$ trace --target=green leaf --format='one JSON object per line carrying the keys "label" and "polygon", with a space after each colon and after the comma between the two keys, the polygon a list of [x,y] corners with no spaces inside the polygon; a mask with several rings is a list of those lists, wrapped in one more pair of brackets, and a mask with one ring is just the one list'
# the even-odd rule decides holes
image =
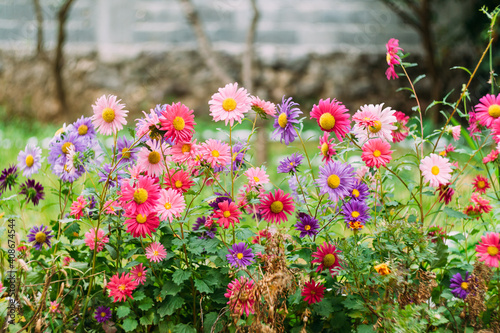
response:
{"label": "green leaf", "polygon": [[146,297],[143,292],[139,291],[136,291],[133,295],[134,300],[136,301],[140,301],[144,299]]}
{"label": "green leaf", "polygon": [[117,310],[117,315],[119,318],[123,318],[127,316],[130,312],[130,307],[128,306],[119,306]]}
{"label": "green leaf", "polygon": [[175,326],[175,332],[178,333],[196,333],[196,331],[192,326],[188,324],[184,324],[180,323]]}
{"label": "green leaf", "polygon": [[173,282],[179,285],[181,284],[191,276],[191,272],[189,271],[185,271],[181,269],[178,269],[173,273],[172,278]]}
{"label": "green leaf", "polygon": [[202,280],[196,280],[195,279],[194,284],[197,290],[201,293],[211,293],[214,291]]}
{"label": "green leaf", "polygon": [[[210,333],[212,332],[212,328],[217,320],[218,314],[217,312],[211,312],[207,314],[206,313],[204,320],[204,333]],[[214,332],[219,332],[223,329],[222,321],[219,320],[217,323],[215,329],[214,327]]]}
{"label": "green leaf", "polygon": [[464,214],[463,212],[457,211],[451,208],[447,207],[445,207],[443,211],[444,211],[444,213],[451,217],[461,219],[467,219],[469,218],[468,215]]}
{"label": "green leaf", "polygon": [[116,260],[117,257],[117,253],[115,249],[111,246],[107,244],[105,244],[105,247],[107,251],[108,251],[110,255],[113,260]]}
{"label": "green leaf", "polygon": [[240,229],[235,232],[237,238],[241,240],[248,240],[256,234],[251,230],[246,228],[242,228],[244,229]]}
{"label": "green leaf", "polygon": [[125,319],[122,326],[123,328],[126,332],[130,332],[136,329],[138,325],[137,321],[134,319],[129,318]]}
{"label": "green leaf", "polygon": [[160,317],[168,316],[172,315],[175,311],[182,307],[184,303],[184,299],[182,297],[178,296],[171,296],[166,299],[158,310],[158,315],[159,313]]}
{"label": "green leaf", "polygon": [[140,309],[144,311],[146,311],[150,309],[153,305],[153,303],[152,299],[149,298],[145,298],[141,303],[139,306]]}
{"label": "green leaf", "polygon": [[160,293],[160,297],[164,298],[168,295],[176,295],[182,288],[182,287],[176,284],[171,281],[167,281],[163,286]]}
{"label": "green leaf", "polygon": [[376,332],[373,329],[373,325],[361,325],[356,329],[358,329],[357,333],[371,333]]}
{"label": "green leaf", "polygon": [[182,239],[177,238],[172,241],[172,244],[178,246],[176,247],[181,247],[186,244],[188,243],[188,239],[187,238],[183,239]]}
{"label": "green leaf", "polygon": [[154,316],[154,311],[150,311],[144,316],[140,318],[140,324],[144,326],[153,324]]}

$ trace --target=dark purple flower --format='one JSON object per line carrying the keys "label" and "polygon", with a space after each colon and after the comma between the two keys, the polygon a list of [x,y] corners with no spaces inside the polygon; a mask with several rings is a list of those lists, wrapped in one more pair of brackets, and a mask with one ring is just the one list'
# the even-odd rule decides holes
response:
{"label": "dark purple flower", "polygon": [[111,319],[112,315],[111,314],[111,310],[109,307],[103,306],[98,306],[95,313],[95,318],[99,323],[103,323]]}
{"label": "dark purple flower", "polygon": [[275,120],[273,126],[275,129],[272,134],[273,139],[280,137],[282,143],[284,139],[286,145],[288,145],[296,139],[297,135],[294,125],[299,123],[297,118],[302,112],[298,107],[297,109],[298,104],[292,101],[291,97],[285,100],[285,96],[283,96],[281,104],[277,106],[277,112],[275,116],[274,115]]}
{"label": "dark purple flower", "polygon": [[450,288],[453,295],[464,300],[470,292],[469,287],[471,277],[468,271],[467,273],[466,271],[465,280],[463,279],[461,274],[459,273],[455,274],[450,280]]}
{"label": "dark purple flower", "polygon": [[17,170],[18,172],[17,167],[18,166],[12,165],[7,168],[3,170],[0,176],[0,194],[2,194],[5,190],[6,192],[7,186],[12,191],[12,187],[16,184],[17,175],[18,177]]}
{"label": "dark purple flower", "polygon": [[251,248],[247,247],[247,245],[243,242],[235,244],[229,250],[229,254],[225,256],[232,266],[244,268],[254,262],[254,255],[252,252]]}
{"label": "dark purple flower", "polygon": [[198,237],[201,239],[206,239],[207,237],[212,239],[215,237],[215,233],[217,230],[216,224],[212,224],[210,228],[208,229],[206,228],[205,223],[207,219],[205,216],[204,216],[197,218],[192,228],[193,231],[196,231],[200,229],[200,228],[205,229],[207,230]]}
{"label": "dark purple flower", "polygon": [[342,215],[344,216],[346,223],[353,221],[357,221],[361,223],[366,222],[369,218],[369,213],[368,215],[369,208],[364,201],[356,201],[352,200],[348,202],[345,202],[342,208]]}
{"label": "dark purple flower", "polygon": [[228,201],[228,204],[232,202],[232,200],[229,194],[226,193],[224,194],[216,192],[215,194],[219,196],[214,200],[208,204],[211,208],[216,209],[214,210],[219,209],[218,203],[225,201]]}
{"label": "dark purple flower", "polygon": [[50,239],[54,236],[50,234],[52,231],[47,229],[47,227],[42,224],[40,227],[36,226],[32,227],[30,230],[29,234],[27,235],[29,243],[30,242],[35,242],[33,246],[38,250],[41,250],[44,243],[50,248],[51,248],[51,244]]}
{"label": "dark purple flower", "polygon": [[296,229],[300,231],[300,237],[302,238],[306,236],[312,237],[318,233],[319,225],[318,220],[311,216],[305,213],[300,212],[298,215],[299,221],[298,219],[296,226],[295,224]]}
{"label": "dark purple flower", "polygon": [[[109,186],[112,187],[116,186],[125,175],[126,174],[124,170],[117,168],[116,167],[109,181]],[[111,164],[107,163],[102,166],[102,169],[99,169],[98,173],[99,177],[100,177],[99,182],[106,182],[107,179],[112,169]]]}
{"label": "dark purple flower", "polygon": [[278,173],[293,173],[297,172],[298,167],[300,166],[304,157],[299,153],[295,153],[290,156],[285,158],[284,160],[280,161],[280,165],[277,167]]}
{"label": "dark purple flower", "polygon": [[363,201],[368,197],[369,193],[369,189],[367,185],[363,182],[361,180],[357,180],[353,187],[352,191],[350,197],[351,195],[352,200],[361,201]]}
{"label": "dark purple flower", "polygon": [[119,164],[126,164],[130,162],[132,163],[136,161],[137,159],[137,154],[140,148],[136,147],[132,148],[131,149],[133,142],[132,140],[128,140],[125,136],[121,136],[117,141],[117,149],[116,153],[117,153],[116,161],[120,161]]}
{"label": "dark purple flower", "polygon": [[326,163],[324,167],[320,167],[319,176],[317,183],[319,185],[321,194],[328,194],[331,201],[337,201],[351,194],[354,184],[355,184],[354,171],[353,167],[347,163],[345,164],[339,161],[331,161]]}
{"label": "dark purple flower", "polygon": [[20,186],[21,189],[20,194],[24,194],[26,197],[27,203],[31,201],[34,205],[34,206],[38,205],[39,201],[44,199],[44,190],[43,186],[39,183],[32,179],[28,179],[25,183]]}

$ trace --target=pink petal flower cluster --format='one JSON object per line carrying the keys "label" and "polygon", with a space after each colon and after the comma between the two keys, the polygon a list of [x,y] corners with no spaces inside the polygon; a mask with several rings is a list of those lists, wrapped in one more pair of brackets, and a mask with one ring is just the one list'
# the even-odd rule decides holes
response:
{"label": "pink petal flower cluster", "polygon": [[396,54],[400,51],[404,51],[403,50],[399,45],[399,40],[392,38],[391,38],[386,45],[386,49],[387,51],[386,56],[386,60],[389,67],[388,68],[385,73],[388,80],[394,79],[398,78],[394,65],[400,65],[401,63],[401,58]]}

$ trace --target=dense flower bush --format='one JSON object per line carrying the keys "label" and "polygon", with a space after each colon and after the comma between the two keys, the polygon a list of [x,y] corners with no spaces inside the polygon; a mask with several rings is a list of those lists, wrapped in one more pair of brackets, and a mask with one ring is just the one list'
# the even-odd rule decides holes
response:
{"label": "dense flower bush", "polygon": [[[486,327],[498,333],[500,325],[499,279],[500,241],[496,220],[499,210],[498,156],[500,149],[500,95],[493,75],[490,93],[476,100],[467,93],[473,74],[456,102],[436,101],[447,120],[444,126],[427,135],[424,131],[423,114],[413,82],[406,72],[405,54],[396,39],[387,42],[387,78],[407,77],[416,106],[409,116],[382,103],[364,105],[353,111],[334,98],[321,99],[307,113],[288,95],[277,105],[254,96],[234,82],[219,89],[208,103],[213,121],[225,126],[226,139],[198,141],[194,111],[180,102],[160,105],[136,121],[127,134],[124,127],[130,123],[125,105],[115,96],[101,96],[92,107],[93,115],[63,126],[52,138],[47,152],[29,144],[19,153],[18,162],[3,170],[0,177],[1,207],[5,218],[20,219],[26,206],[41,207],[44,200],[52,200],[59,208],[59,216],[15,235],[15,279],[7,279],[3,270],[2,282],[11,289],[14,282],[14,297],[2,291],[1,313],[12,303],[16,309],[16,316],[1,316],[0,323],[14,331],[24,329],[31,332],[218,332],[222,331],[289,332],[422,332],[426,331],[459,332]],[[272,138],[289,147],[275,170],[252,164],[252,140],[258,118],[273,121]],[[233,132],[244,120],[254,124],[246,142],[235,142]],[[304,139],[303,124],[313,122],[321,136]],[[57,182],[51,191],[41,185],[43,174]],[[112,147],[105,146],[106,136],[111,137]]]}

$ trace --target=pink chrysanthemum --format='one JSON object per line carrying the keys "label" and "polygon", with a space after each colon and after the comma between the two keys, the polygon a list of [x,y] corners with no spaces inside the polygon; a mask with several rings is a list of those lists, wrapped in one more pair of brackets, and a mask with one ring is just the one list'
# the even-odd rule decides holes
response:
{"label": "pink chrysanthemum", "polygon": [[441,156],[446,156],[449,154],[447,153],[453,152],[455,151],[455,147],[451,144],[447,145],[449,146],[445,146],[445,149],[438,154]]}
{"label": "pink chrysanthemum", "polygon": [[486,266],[498,268],[500,259],[500,243],[499,234],[494,232],[485,234],[487,235],[481,237],[481,241],[476,247],[477,256],[481,262],[484,262]]}
{"label": "pink chrysanthemum", "polygon": [[366,109],[362,110],[359,110],[354,114],[352,118],[355,123],[355,125],[357,125],[361,128],[366,130],[367,129],[371,126],[375,126],[375,121],[379,120],[378,116],[370,109]]}
{"label": "pink chrysanthemum", "polygon": [[146,249],[146,256],[150,261],[151,262],[160,262],[167,257],[167,253],[164,247],[161,243],[157,242],[152,242]]}
{"label": "pink chrysanthemum", "polygon": [[386,166],[386,164],[390,162],[392,158],[392,151],[390,150],[391,146],[388,142],[378,138],[377,139],[373,139],[364,144],[362,148],[363,152],[361,157],[368,167],[374,167],[379,168],[382,166]]}
{"label": "pink chrysanthemum", "polygon": [[492,207],[489,200],[483,198],[478,194],[480,193],[473,193],[471,196],[471,202],[475,203],[476,208],[475,210],[480,214],[484,213],[488,213],[492,211]]}
{"label": "pink chrysanthemum", "polygon": [[118,210],[121,208],[117,201],[115,200],[107,200],[104,204],[103,209],[104,207],[104,213],[110,215],[117,215],[116,212]]}
{"label": "pink chrysanthemum", "polygon": [[361,106],[359,112],[369,112],[373,114],[376,119],[373,126],[369,126],[368,128],[364,127],[359,124],[354,124],[353,130],[359,142],[363,143],[369,139],[378,137],[390,142],[394,141],[393,140],[392,132],[398,128],[392,124],[398,121],[395,115],[395,111],[389,107],[383,108],[383,103],[381,104],[373,105],[373,104]]}
{"label": "pink chrysanthemum", "polygon": [[192,187],[194,183],[190,178],[190,174],[185,171],[181,169],[176,170],[170,169],[164,180],[165,187],[171,188],[177,191],[181,194],[188,191]]}
{"label": "pink chrysanthemum", "polygon": [[134,237],[146,237],[146,235],[151,236],[152,232],[155,232],[158,227],[160,223],[159,219],[155,211],[153,211],[148,214],[140,214],[136,213],[132,214],[124,214],[128,219],[124,223],[127,227],[127,232],[131,234]]}
{"label": "pink chrysanthemum", "polygon": [[156,209],[162,221],[168,220],[171,223],[174,217],[180,217],[186,206],[184,198],[178,191],[170,188],[166,189],[162,189],[160,193],[160,198],[156,207]]}
{"label": "pink chrysanthemum", "polygon": [[146,134],[150,139],[161,140],[161,135],[159,131],[160,127],[160,120],[157,113],[152,109],[151,109],[149,114],[143,111],[144,118],[137,119],[136,136],[138,138],[146,138]]}
{"label": "pink chrysanthemum", "polygon": [[254,306],[256,299],[253,281],[245,277],[237,278],[230,283],[224,296],[230,300],[227,303],[231,312],[241,316],[244,312],[248,317],[251,313],[255,313]]}
{"label": "pink chrysanthemum", "polygon": [[127,110],[123,110],[126,105],[118,103],[122,100],[117,101],[117,97],[112,95],[106,96],[104,95],[97,99],[96,104],[92,106],[94,114],[91,118],[94,126],[96,127],[96,131],[104,135],[110,135],[117,132],[123,128],[123,125],[127,125],[125,118],[128,112]]}
{"label": "pink chrysanthemum", "polygon": [[450,130],[453,138],[456,142],[457,141],[460,139],[461,133],[461,126],[459,125],[455,126],[451,126]]}
{"label": "pink chrysanthemum", "polygon": [[49,312],[52,313],[61,313],[61,310],[59,308],[60,304],[56,301],[51,301],[50,303]]}
{"label": "pink chrysanthemum", "polygon": [[327,100],[320,99],[318,105],[314,105],[310,114],[310,119],[316,119],[318,124],[323,131],[328,132],[334,132],[338,139],[342,141],[344,136],[350,131],[349,110],[340,102],[333,98],[330,103],[330,98],[326,99]]}
{"label": "pink chrysanthemum", "polygon": [[147,271],[141,262],[139,265],[134,266],[132,270],[130,272],[131,277],[139,284],[145,285],[143,284],[146,282],[147,276]]}
{"label": "pink chrysanthemum", "polygon": [[260,115],[267,115],[274,116],[276,112],[276,109],[275,104],[267,101],[262,100],[258,97],[254,96],[251,96],[251,100],[250,102],[252,110],[253,110]]}
{"label": "pink chrysanthemum", "polygon": [[483,158],[483,163],[486,164],[492,162],[493,162],[497,159],[499,155],[499,151],[497,149],[493,149],[487,156]]}
{"label": "pink chrysanthemum", "polygon": [[216,167],[223,167],[227,165],[227,164],[231,162],[231,158],[230,147],[226,143],[213,139],[209,139],[202,144],[201,153],[203,154],[203,158],[207,163],[211,165],[212,168]]}
{"label": "pink chrysanthemum", "polygon": [[121,278],[118,273],[112,276],[109,282],[106,287],[110,292],[109,297],[114,297],[113,302],[121,301],[125,301],[129,297],[133,300],[132,293],[139,284],[127,273],[123,272]]}
{"label": "pink chrysanthemum", "polygon": [[167,157],[167,148],[165,143],[163,143],[159,140],[150,140],[146,143],[147,147],[142,147],[139,153],[137,163],[143,171],[147,172],[148,175],[156,177],[159,177],[165,169],[165,161],[169,162],[169,157]]}
{"label": "pink chrysanthemum", "polygon": [[318,247],[317,251],[312,254],[312,257],[317,258],[311,262],[320,264],[316,270],[316,272],[321,272],[325,269],[329,269],[332,276],[336,275],[338,273],[334,270],[337,268],[341,268],[338,256],[339,250],[332,244],[325,242]]}
{"label": "pink chrysanthemum", "polygon": [[424,182],[430,182],[430,186],[436,187],[447,184],[451,179],[451,171],[452,173],[451,165],[448,159],[443,157],[436,154],[430,154],[430,156],[425,157],[420,164],[420,169],[424,178]]}
{"label": "pink chrysanthemum", "polygon": [[478,135],[475,133],[480,133],[481,131],[481,129],[479,127],[479,122],[477,118],[476,113],[472,111],[470,111],[469,114],[469,126],[467,129],[468,132],[473,139],[478,139]]}
{"label": "pink chrysanthemum", "polygon": [[218,209],[214,212],[213,219],[218,218],[217,223],[222,227],[228,229],[230,224],[234,227],[235,223],[239,223],[239,217],[241,213],[238,208],[238,207],[234,202],[230,202],[227,200],[218,203]]}
{"label": "pink chrysanthemum", "polygon": [[479,100],[479,104],[475,106],[476,117],[480,125],[490,128],[495,120],[500,117],[500,93],[496,96],[489,94],[486,95]]}
{"label": "pink chrysanthemum", "polygon": [[256,186],[266,184],[269,182],[269,178],[265,170],[260,168],[261,167],[253,167],[249,169],[244,173],[248,180],[250,185],[252,186]]}
{"label": "pink chrysanthemum", "polygon": [[177,163],[183,163],[187,161],[196,159],[200,146],[196,144],[197,140],[190,141],[179,141],[171,147],[170,152],[172,156],[172,160]]}
{"label": "pink chrysanthemum", "polygon": [[399,40],[392,38],[391,38],[386,45],[386,49],[387,51],[386,56],[386,60],[389,67],[388,68],[385,73],[388,80],[398,78],[398,76],[395,71],[394,65],[398,65],[401,64],[401,60],[397,53],[399,52],[397,51],[403,50],[399,45]]}
{"label": "pink chrysanthemum", "polygon": [[320,144],[318,147],[320,150],[323,157],[322,158],[322,162],[327,162],[331,160],[332,156],[336,155],[335,145],[333,142],[334,138],[329,139],[329,133],[325,132],[321,138],[320,136]]}
{"label": "pink chrysanthemum", "polygon": [[491,187],[487,178],[480,175],[477,175],[474,179],[472,184],[474,188],[474,191],[483,194],[485,194],[487,189],[488,189]]}
{"label": "pink chrysanthemum", "polygon": [[395,113],[396,121],[394,124],[396,128],[396,129],[392,131],[392,141],[396,143],[399,142],[403,141],[409,134],[409,128],[405,125],[407,124],[409,120],[409,116],[406,116],[403,112],[397,111]]}
{"label": "pink chrysanthemum", "polygon": [[86,233],[85,234],[85,242],[87,246],[89,246],[90,250],[94,250],[97,242],[97,247],[96,251],[97,253],[103,250],[105,244],[109,242],[109,238],[101,228],[97,232],[97,240],[96,237],[96,228],[92,228]]}
{"label": "pink chrysanthemum", "polygon": [[127,212],[132,214],[136,213],[147,214],[154,209],[160,196],[160,188],[156,179],[148,176],[139,176],[137,181],[131,186],[127,180],[122,181],[121,194],[121,203]]}
{"label": "pink chrysanthemum", "polygon": [[285,213],[290,214],[294,212],[295,208],[293,204],[293,200],[289,194],[285,194],[283,190],[277,189],[273,195],[270,191],[261,201],[260,210],[263,217],[266,221],[273,223],[280,223],[289,220]]}
{"label": "pink chrysanthemum", "polygon": [[77,199],[77,200],[72,203],[70,209],[70,215],[74,216],[76,220],[77,219],[80,219],[83,215],[83,211],[85,207],[86,207],[88,203],[84,196],[80,195]]}
{"label": "pink chrysanthemum", "polygon": [[182,141],[187,142],[191,141],[193,134],[195,125],[193,111],[183,104],[179,102],[171,105],[166,105],[166,109],[162,111],[160,116],[161,130],[167,131],[166,132],[164,137],[173,141],[174,142]]}
{"label": "pink chrysanthemum", "polygon": [[324,291],[327,289],[320,282],[316,282],[312,278],[310,282],[306,282],[302,291],[300,295],[304,297],[304,301],[308,302],[309,305],[316,303],[321,302],[324,296]]}
{"label": "pink chrysanthemum", "polygon": [[214,94],[209,102],[210,108],[210,114],[216,122],[224,120],[226,125],[229,123],[233,127],[234,121],[238,121],[240,123],[244,116],[251,108],[251,99],[246,89],[242,88],[238,88],[238,83],[230,83],[223,88],[219,88],[218,93]]}

